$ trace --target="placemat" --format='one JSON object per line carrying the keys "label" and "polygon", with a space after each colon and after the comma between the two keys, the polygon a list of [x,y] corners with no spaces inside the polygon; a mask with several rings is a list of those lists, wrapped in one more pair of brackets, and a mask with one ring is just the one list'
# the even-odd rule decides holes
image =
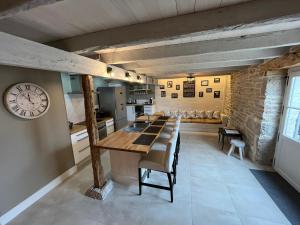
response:
{"label": "placemat", "polygon": [[159,133],[162,128],[163,127],[155,126],[149,126],[146,130],[145,129],[143,133],[152,133],[156,134]]}
{"label": "placemat", "polygon": [[167,120],[171,117],[167,116],[161,116],[157,119],[160,120]]}
{"label": "placemat", "polygon": [[161,126],[162,126],[167,122],[163,120],[157,120],[153,122],[152,125]]}
{"label": "placemat", "polygon": [[151,144],[154,140],[156,137],[156,135],[146,134],[141,134],[133,143],[133,144],[146,145],[151,145]]}

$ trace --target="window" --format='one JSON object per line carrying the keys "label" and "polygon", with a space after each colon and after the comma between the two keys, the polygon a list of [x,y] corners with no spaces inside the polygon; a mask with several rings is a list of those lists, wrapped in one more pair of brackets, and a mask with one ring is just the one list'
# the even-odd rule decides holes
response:
{"label": "window", "polygon": [[300,142],[300,77],[293,77],[291,81],[291,90],[287,108],[286,116],[286,120],[285,124],[284,133],[285,136]]}

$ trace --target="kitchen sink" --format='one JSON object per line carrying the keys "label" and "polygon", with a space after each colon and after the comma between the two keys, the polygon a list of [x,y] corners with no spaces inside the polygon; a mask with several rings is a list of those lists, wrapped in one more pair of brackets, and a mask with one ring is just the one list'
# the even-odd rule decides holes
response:
{"label": "kitchen sink", "polygon": [[130,132],[141,132],[150,125],[150,123],[140,122],[135,122],[127,127],[123,128],[123,131]]}

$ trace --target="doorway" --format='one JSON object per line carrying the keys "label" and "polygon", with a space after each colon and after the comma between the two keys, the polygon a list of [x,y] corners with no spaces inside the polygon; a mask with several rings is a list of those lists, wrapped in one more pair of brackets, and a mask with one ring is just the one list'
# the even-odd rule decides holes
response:
{"label": "doorway", "polygon": [[300,68],[296,68],[289,72],[289,76],[287,82],[283,107],[284,107],[283,114],[281,120],[279,135],[279,140],[276,147],[276,151],[275,155],[274,166],[275,170],[280,174],[296,189],[300,192],[300,126]]}

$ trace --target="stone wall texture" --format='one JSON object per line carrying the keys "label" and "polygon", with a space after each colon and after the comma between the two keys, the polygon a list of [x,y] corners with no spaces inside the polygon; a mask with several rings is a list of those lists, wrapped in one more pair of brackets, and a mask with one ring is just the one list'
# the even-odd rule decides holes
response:
{"label": "stone wall texture", "polygon": [[226,110],[228,115],[230,116],[230,126],[236,127],[238,129],[242,132],[246,143],[246,153],[251,160],[264,164],[271,164],[274,154],[275,149],[282,104],[284,93],[286,72],[279,72],[273,73],[269,72],[265,73],[253,68],[235,73],[231,76],[230,93],[229,97],[231,102]]}

